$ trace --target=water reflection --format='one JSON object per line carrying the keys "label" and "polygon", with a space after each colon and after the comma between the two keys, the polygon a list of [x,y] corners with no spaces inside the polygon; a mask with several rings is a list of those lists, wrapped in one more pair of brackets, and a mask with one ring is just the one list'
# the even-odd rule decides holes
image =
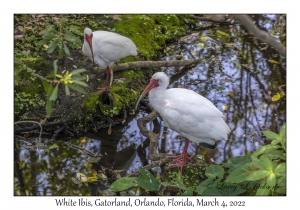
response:
{"label": "water reflection", "polygon": [[[285,59],[279,56],[274,50],[259,42],[250,35],[240,26],[234,26],[207,30],[200,33],[195,33],[180,39],[178,43],[169,46],[165,56],[161,60],[189,59],[202,58],[208,60],[185,71],[181,68],[162,68],[161,71],[165,71],[171,79],[170,88],[178,87],[190,89],[207,98],[225,115],[225,121],[232,130],[228,140],[219,141],[217,147],[209,157],[216,163],[220,163],[233,156],[240,156],[254,151],[266,143],[261,130],[268,129],[276,132],[286,120],[286,104],[285,97],[273,102],[270,98],[283,90],[286,83],[286,74]],[[127,123],[113,127],[112,135],[108,135],[105,129],[93,134],[89,133],[85,134],[79,139],[74,139],[69,142],[97,154],[101,154],[103,159],[97,164],[88,163],[88,157],[60,141],[44,141],[47,148],[41,149],[40,154],[35,150],[30,150],[24,146],[26,142],[19,140],[15,140],[15,195],[91,195],[91,187],[84,182],[81,186],[73,183],[72,178],[79,172],[90,176],[92,167],[99,168],[103,167],[118,170],[123,170],[122,176],[137,171],[139,167],[151,163],[147,158],[149,152],[147,139],[141,133],[137,125],[137,120],[149,113],[142,109]],[[180,153],[184,146],[184,141],[176,132],[164,127],[163,121],[159,118],[153,122],[147,123],[147,129],[159,133],[159,142],[158,151],[165,153]],[[259,25],[270,33],[274,30],[274,23],[277,17],[273,15],[266,15],[269,21],[259,20]],[[202,152],[196,144],[190,144],[188,150],[190,154],[194,155]],[[105,189],[101,186],[93,186],[94,190]],[[58,146],[49,149],[54,143]],[[222,35],[222,33],[231,34],[230,36]],[[278,63],[273,62],[275,59]],[[276,31],[280,33],[284,31]]]}

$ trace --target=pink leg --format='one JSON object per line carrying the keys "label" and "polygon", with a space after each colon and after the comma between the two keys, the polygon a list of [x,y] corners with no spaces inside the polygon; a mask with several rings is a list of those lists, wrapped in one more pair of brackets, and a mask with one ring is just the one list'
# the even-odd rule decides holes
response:
{"label": "pink leg", "polygon": [[109,86],[109,81],[110,73],[110,69],[107,65],[106,74],[106,87],[104,88],[96,88],[102,90],[100,91],[96,94],[100,94],[100,93],[108,91],[109,88],[111,88],[111,86]]}
{"label": "pink leg", "polygon": [[189,141],[187,138],[185,141],[185,145],[183,151],[180,155],[176,156],[167,156],[167,158],[171,158],[175,159],[173,161],[174,163],[169,165],[169,167],[168,168],[176,166],[179,166],[180,168],[181,176],[182,174],[182,170],[185,163],[187,163],[187,159],[191,159],[185,155],[187,155],[187,151],[189,143]]}

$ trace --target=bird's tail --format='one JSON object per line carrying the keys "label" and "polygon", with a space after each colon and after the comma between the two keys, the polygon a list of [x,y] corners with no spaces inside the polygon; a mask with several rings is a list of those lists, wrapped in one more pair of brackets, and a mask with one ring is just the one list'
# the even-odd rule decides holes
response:
{"label": "bird's tail", "polygon": [[215,148],[217,144],[216,143],[212,145],[204,142],[200,142],[202,143],[198,143],[201,145],[211,149],[215,149]]}

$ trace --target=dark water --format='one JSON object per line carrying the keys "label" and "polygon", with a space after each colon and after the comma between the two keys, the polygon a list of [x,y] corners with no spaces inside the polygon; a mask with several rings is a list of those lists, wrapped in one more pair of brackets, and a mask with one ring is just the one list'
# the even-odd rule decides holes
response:
{"label": "dark water", "polygon": [[[278,93],[285,92],[286,76],[285,58],[280,57],[276,52],[265,44],[258,41],[240,25],[212,28],[183,37],[175,44],[166,47],[166,56],[161,60],[192,59],[202,58],[207,60],[187,70],[180,68],[162,68],[161,71],[165,71],[171,79],[170,88],[177,87],[191,89],[212,101],[215,106],[224,113],[226,122],[231,130],[228,141],[224,140],[218,142],[217,149],[206,157],[210,162],[221,163],[231,157],[244,155],[252,152],[265,144],[266,140],[261,132],[266,128],[278,133],[281,126],[286,120],[286,101],[284,95],[277,101],[271,101],[272,97]],[[90,176],[91,172],[91,164],[87,159],[87,155],[82,154],[60,141],[45,141],[46,146],[57,144],[56,148],[50,149],[30,150],[23,147],[27,144],[32,144],[21,140],[15,140],[15,195],[25,194],[30,195],[90,195],[89,187],[86,183],[76,184],[71,180],[78,172]],[[147,157],[149,150],[147,141],[137,126],[137,119],[147,115],[142,106],[139,112],[129,121],[121,125],[112,127],[112,134],[108,136],[106,128],[94,134],[85,133],[80,139],[73,139],[69,142],[88,150],[95,154],[101,154],[102,158],[99,164],[104,167],[112,167],[116,170],[120,170],[120,176],[137,171],[139,167],[152,162]],[[181,153],[184,143],[176,132],[164,127],[163,122],[159,118],[153,122],[147,124],[148,129],[160,134],[158,151],[170,153]],[[274,15],[262,16],[257,21],[262,28],[278,38],[283,32],[276,26],[283,21]],[[190,144],[188,151],[192,156],[202,152],[196,145]],[[205,27],[209,23],[199,23]]]}

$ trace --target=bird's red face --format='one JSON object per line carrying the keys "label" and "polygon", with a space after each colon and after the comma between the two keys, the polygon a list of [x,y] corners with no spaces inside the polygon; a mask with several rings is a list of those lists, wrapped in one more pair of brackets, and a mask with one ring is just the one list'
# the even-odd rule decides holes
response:
{"label": "bird's red face", "polygon": [[152,89],[159,86],[159,81],[158,79],[154,79],[152,78],[149,83],[148,85],[140,96],[136,104],[135,109],[136,111],[137,109],[137,107],[140,101],[145,95],[151,91],[151,89]]}
{"label": "bird's red face", "polygon": [[93,63],[93,67],[94,65],[94,60],[93,49],[92,45],[93,33],[89,34],[91,35],[85,34],[85,38],[88,43],[89,44],[92,55]]}

